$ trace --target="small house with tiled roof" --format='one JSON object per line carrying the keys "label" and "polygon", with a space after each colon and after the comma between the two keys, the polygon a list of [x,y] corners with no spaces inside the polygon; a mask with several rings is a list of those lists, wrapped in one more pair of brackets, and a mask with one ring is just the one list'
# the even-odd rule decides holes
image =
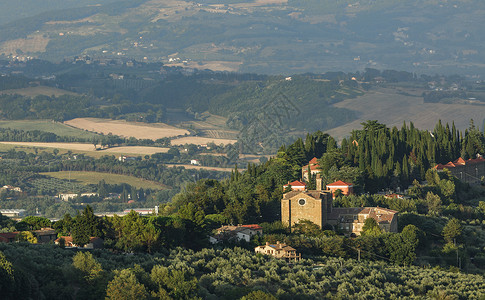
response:
{"label": "small house with tiled roof", "polygon": [[327,191],[331,192],[335,197],[335,191],[340,190],[342,193],[342,195],[348,195],[353,194],[353,185],[352,183],[348,183],[340,180],[337,181],[326,185],[327,189]]}
{"label": "small house with tiled roof", "polygon": [[284,191],[285,190],[289,188],[287,187],[290,187],[292,191],[305,191],[306,189],[306,183],[301,181],[296,180],[296,181],[291,182],[287,182],[289,183],[283,186]]}
{"label": "small house with tiled roof", "polygon": [[16,238],[19,233],[20,232],[10,232],[6,233],[0,233],[0,242],[11,243],[16,241]]}
{"label": "small house with tiled roof", "polygon": [[472,184],[481,184],[481,179],[485,174],[485,160],[482,156],[478,155],[477,159],[470,159],[466,160],[460,157],[456,160],[452,162],[451,161],[445,164],[438,164],[433,167],[438,171],[443,171],[444,169],[448,169],[452,175],[464,182]]}
{"label": "small house with tiled roof", "polygon": [[291,247],[284,243],[277,241],[277,243],[275,244],[271,244],[267,241],[265,245],[256,247],[255,249],[255,253],[261,253],[261,254],[273,256],[273,257],[278,258],[290,260],[300,260],[301,258],[301,254],[298,254],[295,249]]}
{"label": "small house with tiled roof", "polygon": [[310,168],[310,173],[311,171],[312,176],[314,176],[317,174],[321,173],[321,171],[320,167],[318,163],[318,160],[315,156],[314,158],[310,160],[308,164],[302,167],[302,179],[306,181],[309,181],[308,168]]}

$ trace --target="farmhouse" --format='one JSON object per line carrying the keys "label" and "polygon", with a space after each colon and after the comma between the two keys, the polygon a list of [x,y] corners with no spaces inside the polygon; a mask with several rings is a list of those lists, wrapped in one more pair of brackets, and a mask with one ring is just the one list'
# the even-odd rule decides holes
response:
{"label": "farmhouse", "polygon": [[485,159],[481,155],[477,155],[476,159],[465,160],[461,157],[454,161],[446,164],[437,164],[434,168],[438,171],[443,171],[444,169],[448,169],[452,175],[464,182],[472,184],[480,184],[482,176],[485,176]]}
{"label": "farmhouse", "polygon": [[13,218],[17,218],[25,216],[26,212],[26,210],[24,209],[0,209],[0,213],[1,215]]}
{"label": "farmhouse", "polygon": [[274,256],[276,258],[286,259],[290,260],[294,260],[296,261],[301,259],[301,254],[297,254],[295,249],[289,246],[284,243],[280,243],[278,240],[276,244],[269,244],[269,242],[266,242],[266,244],[262,246],[259,246],[255,248],[255,253],[260,253],[262,254]]}
{"label": "farmhouse", "polygon": [[69,193],[65,193],[63,194],[59,194],[57,197],[57,198],[67,202],[68,201],[73,199],[79,196],[84,197],[89,197],[98,196],[98,194],[96,193],[83,193],[79,194]]}
{"label": "farmhouse", "polygon": [[57,235],[56,231],[52,228],[42,228],[39,230],[32,231],[32,232],[36,237],[39,244],[50,243],[51,241],[55,241],[57,237]]}
{"label": "farmhouse", "polygon": [[[79,246],[73,243],[73,241],[72,236],[62,236],[55,240],[55,244],[58,245],[62,245],[66,247],[81,248]],[[83,247],[82,248],[89,249],[99,249],[103,247],[104,243],[103,239],[102,239],[98,237],[90,237],[90,240],[88,244],[87,244]]]}

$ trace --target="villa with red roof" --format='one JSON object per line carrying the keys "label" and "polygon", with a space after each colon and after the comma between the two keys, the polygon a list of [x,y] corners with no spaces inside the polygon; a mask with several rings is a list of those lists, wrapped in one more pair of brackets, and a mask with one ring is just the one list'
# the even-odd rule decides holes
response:
{"label": "villa with red roof", "polygon": [[472,184],[477,184],[481,183],[481,179],[485,174],[485,160],[482,156],[478,155],[477,159],[471,159],[465,160],[461,157],[454,161],[443,164],[438,164],[433,168],[439,171],[443,171],[444,169],[448,169],[452,174],[454,176],[464,182]]}
{"label": "villa with red roof", "polygon": [[341,190],[343,196],[344,195],[348,195],[353,194],[353,184],[351,183],[347,183],[343,181],[339,180],[339,181],[334,182],[326,185],[327,191],[331,192],[335,197],[335,193],[337,190]]}
{"label": "villa with red roof", "polygon": [[317,174],[321,173],[321,170],[316,157],[314,157],[314,158],[310,160],[308,164],[302,167],[302,179],[309,182],[308,169],[310,166],[310,171],[313,177],[314,176]]}
{"label": "villa with red roof", "polygon": [[285,190],[289,187],[291,187],[291,190],[294,191],[305,191],[306,189],[306,183],[301,181],[295,180],[297,181],[289,182],[287,184],[283,186],[284,190]]}

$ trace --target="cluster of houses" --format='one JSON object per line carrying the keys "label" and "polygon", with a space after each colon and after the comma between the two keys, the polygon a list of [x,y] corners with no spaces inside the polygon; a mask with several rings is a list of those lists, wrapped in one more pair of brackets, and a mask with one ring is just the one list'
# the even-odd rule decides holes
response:
{"label": "cluster of houses", "polygon": [[444,169],[448,169],[452,175],[456,177],[462,181],[471,184],[481,184],[482,179],[485,175],[485,159],[481,155],[477,155],[477,158],[471,159],[466,160],[460,157],[456,160],[452,162],[451,161],[445,164],[437,164],[434,168],[438,171],[443,171]]}
{"label": "cluster of houses", "polygon": [[[40,230],[35,230],[31,231],[32,235],[36,238],[38,244],[46,244],[53,243],[57,245],[61,245],[69,248],[74,248],[97,249],[103,247],[103,239],[96,237],[91,237],[89,243],[82,247],[74,244],[71,236],[63,236],[59,237],[55,229],[49,227],[45,228],[41,228]],[[17,242],[19,240],[19,236],[20,232],[16,232],[0,233],[0,242],[9,243]]]}

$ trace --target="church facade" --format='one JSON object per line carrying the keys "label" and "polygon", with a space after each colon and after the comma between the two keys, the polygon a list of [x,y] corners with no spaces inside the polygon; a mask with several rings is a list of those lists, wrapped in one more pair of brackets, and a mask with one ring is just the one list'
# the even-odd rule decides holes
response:
{"label": "church facade", "polygon": [[291,227],[303,220],[307,220],[317,224],[321,229],[326,225],[330,225],[334,228],[355,235],[360,235],[364,223],[367,218],[374,218],[383,232],[398,232],[397,221],[397,211],[379,207],[336,208],[332,207],[332,193],[328,191],[316,190],[294,190],[284,194],[281,203],[281,222]]}

